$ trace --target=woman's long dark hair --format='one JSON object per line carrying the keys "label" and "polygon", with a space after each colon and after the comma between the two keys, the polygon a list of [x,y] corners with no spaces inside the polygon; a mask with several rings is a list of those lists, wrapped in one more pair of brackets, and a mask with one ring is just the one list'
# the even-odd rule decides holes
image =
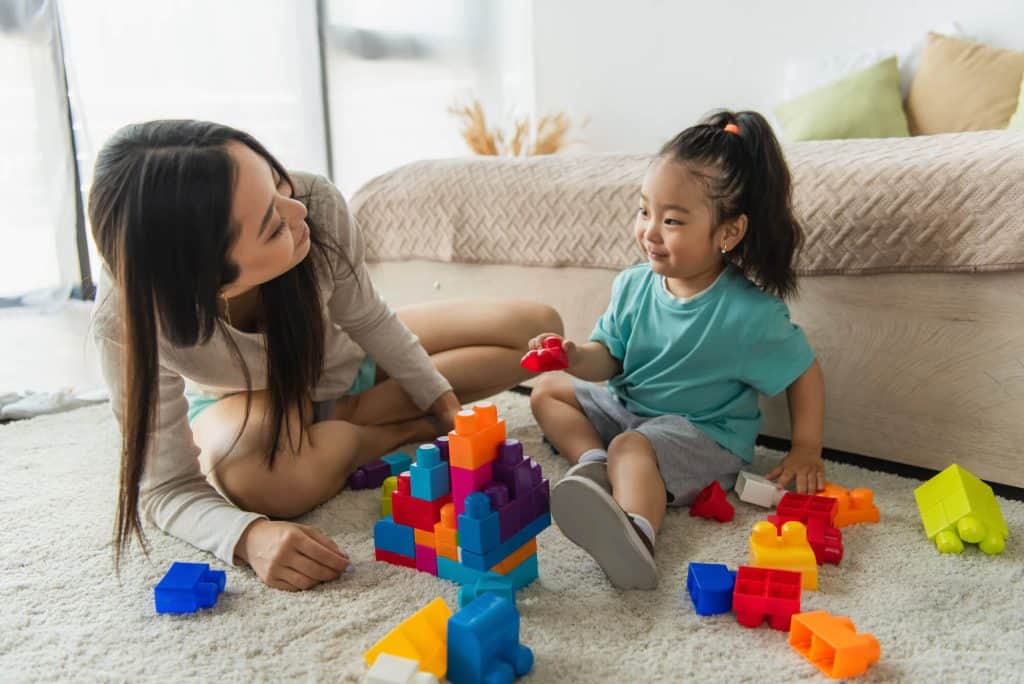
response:
{"label": "woman's long dark hair", "polygon": [[[98,249],[120,290],[123,328],[123,419],[119,495],[114,530],[115,563],[119,561],[128,542],[134,537],[146,549],[138,510],[140,486],[158,402],[158,330],[175,346],[188,347],[207,342],[222,325],[218,307],[220,289],[237,278],[239,269],[228,257],[240,229],[230,219],[237,170],[226,145],[240,142],[261,156],[294,189],[285,168],[258,142],[246,133],[215,123],[186,120],[166,120],[130,125],[119,130],[98,154],[89,201],[89,218]],[[259,286],[265,332],[270,425],[274,425],[266,462],[272,468],[289,406],[298,408],[301,442],[309,408],[308,397],[323,370],[324,323],[318,286],[319,271],[336,263],[327,253],[340,254],[338,244],[308,217],[312,254],[290,270]],[[241,368],[248,390],[252,385],[248,368],[229,335],[225,335]],[[251,409],[247,394],[245,422]],[[294,436],[286,430],[294,449]]]}
{"label": "woman's long dark hair", "polygon": [[[727,256],[765,291],[786,299],[798,289],[792,261],[803,240],[803,231],[792,210],[791,176],[780,145],[770,126],[761,114],[751,111],[734,112],[722,110],[711,114],[700,123],[681,132],[660,150],[659,156],[691,166],[705,166],[714,172],[703,178],[713,202],[713,225],[717,226],[746,214],[748,222],[746,236]],[[729,123],[736,127],[737,132],[725,131]]]}

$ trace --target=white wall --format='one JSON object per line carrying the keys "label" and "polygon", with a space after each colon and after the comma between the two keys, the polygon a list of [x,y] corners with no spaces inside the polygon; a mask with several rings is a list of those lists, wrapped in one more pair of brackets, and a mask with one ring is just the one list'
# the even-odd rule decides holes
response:
{"label": "white wall", "polygon": [[540,114],[562,110],[577,119],[589,117],[581,152],[653,152],[661,143],[714,108],[752,108],[767,113],[779,100],[786,60],[842,55],[880,48],[900,48],[921,38],[928,30],[955,20],[973,39],[996,46],[1024,51],[1024,3],[1007,0],[858,0],[840,3],[836,0],[731,0],[724,2],[649,0],[537,0],[532,4],[536,108]]}

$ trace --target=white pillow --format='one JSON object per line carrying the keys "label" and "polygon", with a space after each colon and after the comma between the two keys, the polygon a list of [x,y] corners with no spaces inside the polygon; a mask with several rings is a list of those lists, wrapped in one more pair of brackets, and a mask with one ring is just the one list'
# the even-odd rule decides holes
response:
{"label": "white pillow", "polygon": [[[917,69],[927,40],[927,31],[916,41],[909,45],[874,49],[854,54],[827,57],[810,60],[788,60],[785,64],[783,90],[780,100],[788,101],[848,75],[867,68],[895,54],[898,58],[901,80],[901,93],[905,100],[913,76]],[[933,32],[962,39],[969,39],[957,22],[952,21],[932,29]]]}

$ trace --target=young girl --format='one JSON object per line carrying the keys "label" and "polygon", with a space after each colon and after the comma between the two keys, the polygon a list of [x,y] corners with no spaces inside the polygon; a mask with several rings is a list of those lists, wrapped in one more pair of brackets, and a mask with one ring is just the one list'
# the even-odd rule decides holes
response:
{"label": "young girl", "polygon": [[[752,460],[760,422],[758,396],[788,392],[792,426],[792,450],[768,476],[783,487],[795,478],[798,492],[814,492],[825,484],[821,455],[824,393],[822,374],[803,332],[791,322],[783,298],[797,288],[791,261],[803,235],[792,213],[790,175],[779,145],[764,117],[754,112],[718,112],[668,142],[649,167],[640,190],[634,233],[647,261],[620,273],[613,284],[610,304],[585,345],[563,340],[572,378],[546,375],[534,389],[531,402],[534,415],[550,442],[574,465],[551,492],[552,515],[565,535],[593,556],[616,587],[650,589],[658,585],[653,545],[668,506],[688,505],[712,479],[731,489],[740,468]],[[548,334],[530,341],[535,349]],[[607,388],[591,383],[610,380]]]}
{"label": "young girl", "polygon": [[552,308],[529,302],[430,304],[393,312],[376,292],[365,267],[363,241],[338,190],[324,178],[289,172],[254,138],[225,126],[200,121],[157,121],[125,127],[113,136],[98,156],[89,203],[90,222],[104,265],[93,321],[101,362],[122,434],[120,490],[115,525],[116,559],[133,536],[142,541],[140,511],[164,530],[229,562],[247,562],[267,585],[286,590],[306,589],[339,576],[349,559],[333,541],[310,526],[268,518],[293,518],[336,495],[354,469],[405,442],[428,439],[450,428],[461,404],[512,386],[526,377],[518,364],[530,337],[562,323]]}

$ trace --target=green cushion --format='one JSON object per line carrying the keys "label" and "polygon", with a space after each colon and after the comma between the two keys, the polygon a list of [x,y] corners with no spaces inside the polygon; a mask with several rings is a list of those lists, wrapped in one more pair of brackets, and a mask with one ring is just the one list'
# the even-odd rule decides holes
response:
{"label": "green cushion", "polygon": [[786,138],[792,141],[855,138],[907,137],[909,133],[907,120],[903,109],[897,58],[893,56],[863,70],[852,74],[778,106],[775,111]]}
{"label": "green cushion", "polygon": [[1024,79],[1022,79],[1020,95],[1019,96],[1018,105],[1015,113],[1010,120],[1007,127],[1008,130],[1020,130],[1024,131]]}

